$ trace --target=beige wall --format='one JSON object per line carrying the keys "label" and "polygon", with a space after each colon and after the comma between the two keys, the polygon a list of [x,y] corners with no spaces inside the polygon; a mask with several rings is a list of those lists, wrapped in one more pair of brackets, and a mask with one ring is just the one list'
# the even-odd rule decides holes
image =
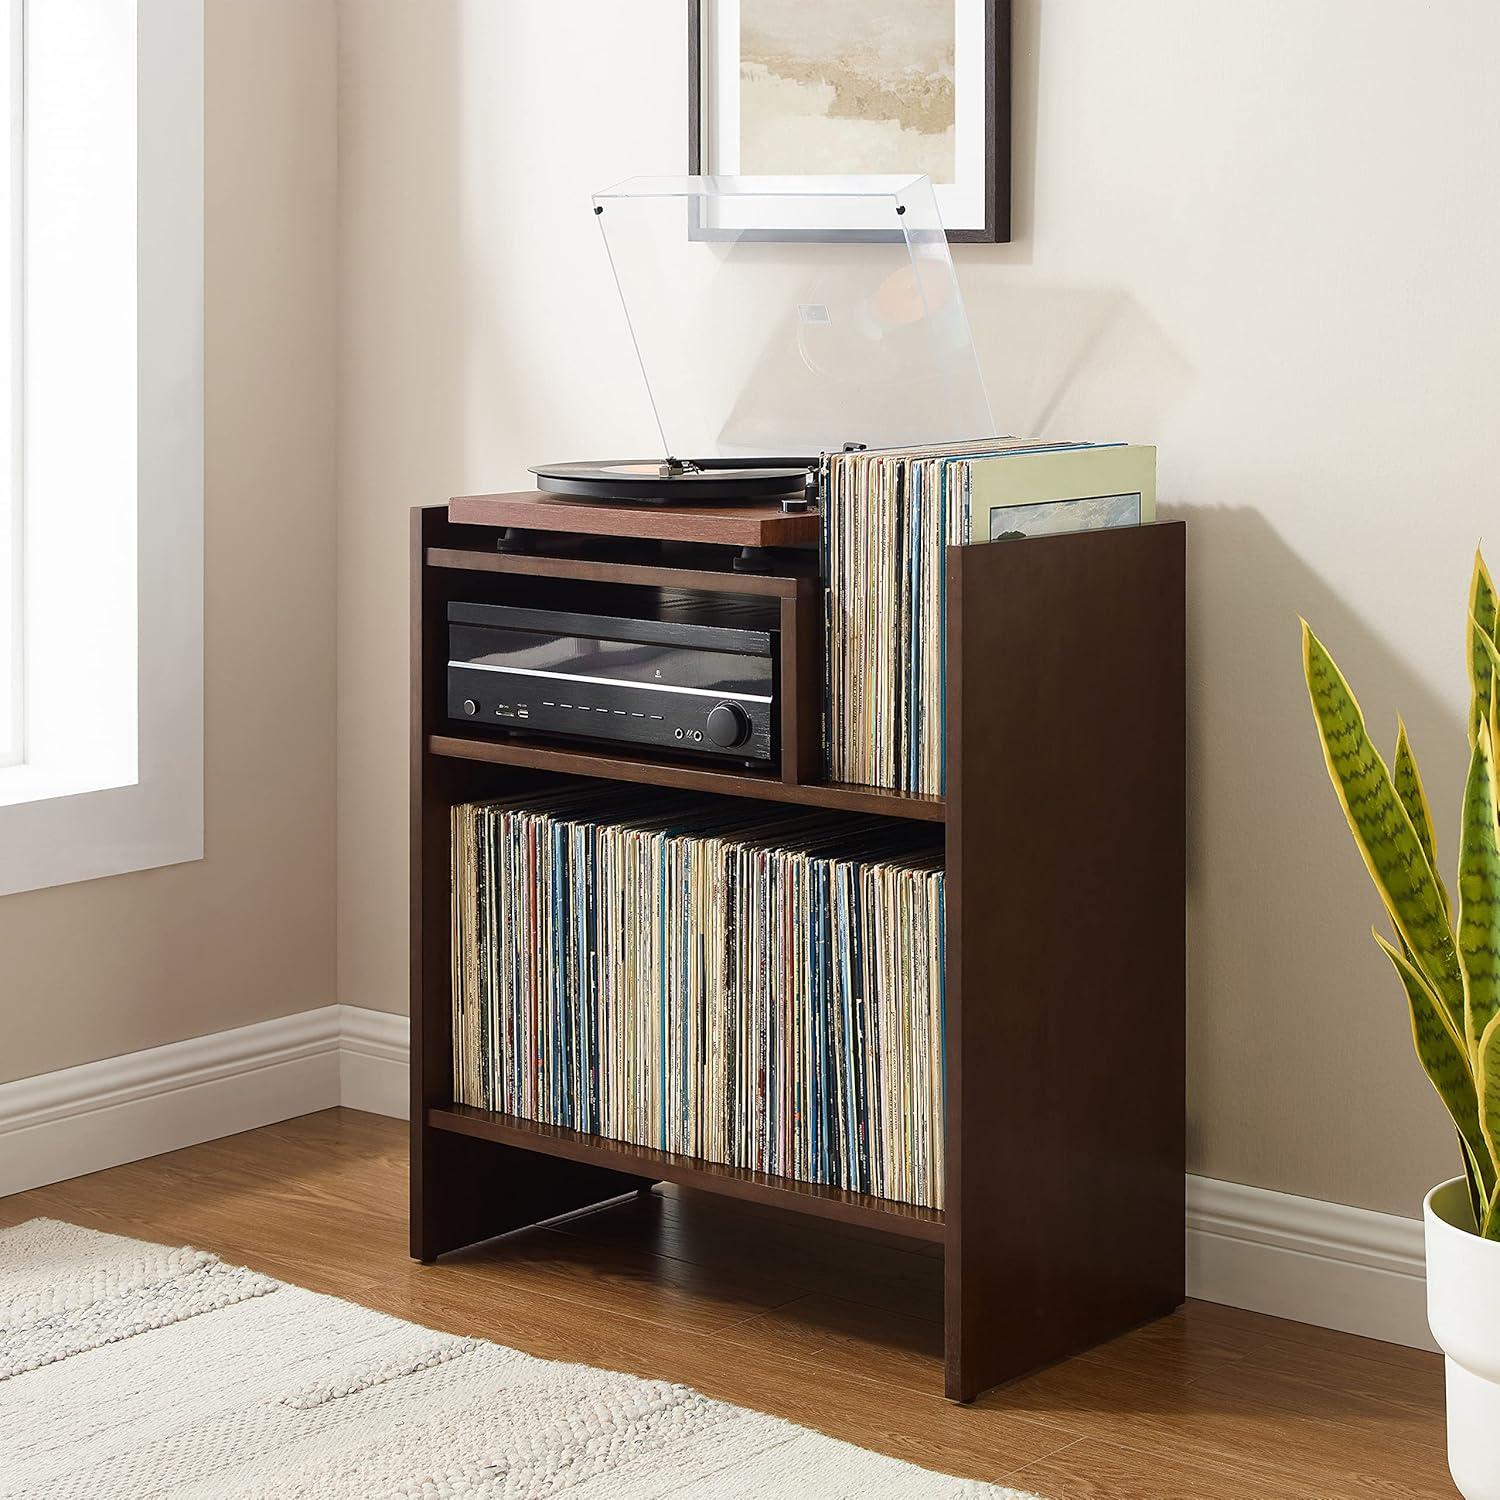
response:
{"label": "beige wall", "polygon": [[[1192,1167],[1210,1175],[1414,1215],[1429,1183],[1455,1170],[1450,1133],[1412,1059],[1399,995],[1367,933],[1379,912],[1325,784],[1298,674],[1296,613],[1311,617],[1353,677],[1383,738],[1401,707],[1423,758],[1451,860],[1462,749],[1462,598],[1474,540],[1495,525],[1500,433],[1491,409],[1500,349],[1499,206],[1488,167],[1500,149],[1490,63],[1500,45],[1500,12],[1484,0],[1421,8],[1399,0],[1263,0],[1232,6],[1186,0],[1017,0],[1017,242],[956,253],[999,421],[1005,429],[1158,442],[1163,509],[1191,523],[1192,870],[1191,973]],[[619,176],[684,169],[684,33],[680,0],[515,4],[345,0],[341,8],[340,998],[393,1011],[405,1008],[406,507],[460,490],[521,486],[528,462],[646,449],[651,430],[586,196]]]}
{"label": "beige wall", "polygon": [[332,0],[208,0],[206,8],[206,528],[206,856],[204,861],[0,899],[0,969],[5,1013],[0,1082],[331,1003],[334,995],[334,542],[335,6]]}

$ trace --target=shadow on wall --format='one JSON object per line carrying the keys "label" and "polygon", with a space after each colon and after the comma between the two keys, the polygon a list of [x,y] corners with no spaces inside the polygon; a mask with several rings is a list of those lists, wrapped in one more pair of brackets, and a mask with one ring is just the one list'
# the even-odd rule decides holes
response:
{"label": "shadow on wall", "polygon": [[[1032,276],[1039,121],[1039,78],[1042,45],[1041,0],[1012,0],[1012,132],[1011,241],[1005,244],[953,246],[954,260],[998,433],[1045,437],[1154,441],[1165,417],[1185,391],[1193,374],[1180,350],[1132,297],[1117,288],[1043,282]],[[1109,431],[1100,430],[1100,413],[1105,414]]]}
{"label": "shadow on wall", "polygon": [[1011,265],[1031,264],[1036,174],[1040,49],[1040,0],[1012,0],[1012,72],[1011,239],[1008,245],[988,248],[983,253],[987,262]]}
{"label": "shadow on wall", "polygon": [[1192,385],[1193,371],[1181,351],[1132,296],[1117,288],[1072,286],[1035,279],[1026,271],[960,265],[961,286],[997,430],[1002,433],[1072,440],[1121,440],[1151,442]]}
{"label": "shadow on wall", "polygon": [[[1438,827],[1439,856],[1451,886],[1466,738],[1463,719],[1388,644],[1402,629],[1396,613],[1378,624],[1362,619],[1251,506],[1174,504],[1168,509],[1189,523],[1189,936],[1190,1166],[1212,1161],[1213,1175],[1307,1193],[1330,1180],[1349,1184],[1345,1201],[1413,1215],[1436,1174],[1448,1175],[1451,1140],[1440,1109],[1425,1109],[1427,1085],[1413,1065],[1406,1014],[1389,968],[1368,935],[1371,925],[1387,926],[1324,769],[1302,676],[1298,614],[1305,616],[1351,680],[1383,756],[1393,756],[1398,708],[1419,757]],[[1321,1135],[1317,1183],[1307,1177],[1306,1132]],[[1454,674],[1462,673],[1462,611],[1454,609]],[[1390,560],[1393,603],[1399,599],[1400,558]],[[1348,1120],[1348,1133],[1328,1138],[1329,1118]]]}

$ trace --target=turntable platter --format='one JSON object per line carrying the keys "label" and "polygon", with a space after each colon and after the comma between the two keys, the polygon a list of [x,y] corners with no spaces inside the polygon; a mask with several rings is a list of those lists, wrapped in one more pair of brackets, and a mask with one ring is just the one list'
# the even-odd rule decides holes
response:
{"label": "turntable platter", "polygon": [[629,460],[538,465],[531,468],[541,490],[573,497],[667,504],[688,504],[808,500],[815,495],[819,460],[801,458],[766,458],[750,460]]}

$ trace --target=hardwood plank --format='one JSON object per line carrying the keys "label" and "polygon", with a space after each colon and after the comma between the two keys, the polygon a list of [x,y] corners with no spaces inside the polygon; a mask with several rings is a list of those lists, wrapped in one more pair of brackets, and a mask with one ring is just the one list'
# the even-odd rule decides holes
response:
{"label": "hardwood plank", "polygon": [[1194,1391],[1292,1414],[1316,1411],[1327,1419],[1345,1422],[1360,1431],[1378,1431],[1383,1439],[1398,1439],[1407,1445],[1426,1446],[1442,1452],[1447,1448],[1443,1422],[1434,1410],[1434,1402],[1442,1397],[1443,1381],[1440,1370],[1424,1392],[1416,1384],[1423,1377],[1412,1371],[1402,1378],[1410,1383],[1403,1389],[1370,1390],[1368,1381],[1353,1385],[1348,1378],[1330,1384],[1328,1366],[1308,1360],[1295,1372],[1266,1368],[1252,1356],[1229,1367],[1210,1372],[1193,1380]]}
{"label": "hardwood plank", "polygon": [[1438,1455],[1375,1422],[1338,1411],[1336,1392],[1327,1403],[1308,1401],[1296,1412],[1263,1401],[1247,1390],[1228,1396],[1189,1379],[1152,1380],[1079,1357],[991,1393],[982,1402],[1020,1415],[1081,1424],[1087,1433],[1131,1449],[1149,1452],[1187,1452],[1213,1463],[1231,1464],[1258,1482],[1307,1486],[1308,1492],[1334,1500],[1409,1497],[1448,1493],[1433,1477],[1442,1470]]}
{"label": "hardwood plank", "polygon": [[872,1379],[887,1387],[902,1387],[926,1397],[940,1388],[943,1363],[942,1322],[816,1293],[799,1298],[734,1326],[725,1332],[725,1342],[736,1345],[771,1344],[819,1368]]}
{"label": "hardwood plank", "polygon": [[1262,1338],[1276,1338],[1295,1344],[1372,1360],[1409,1369],[1430,1368],[1435,1360],[1441,1366],[1441,1356],[1435,1352],[1363,1337],[1331,1329],[1299,1323],[1229,1306],[1191,1300],[1184,1306],[1187,1314],[1200,1322],[1256,1333]]}
{"label": "hardwood plank", "polygon": [[1006,1483],[1024,1489],[1031,1489],[1057,1500],[1280,1500],[1313,1492],[1288,1489],[1284,1480],[1256,1480],[1230,1467],[1163,1455],[1155,1456],[1149,1466],[1143,1466],[1139,1454],[1099,1440],[1086,1438],[1006,1476]]}
{"label": "hardwood plank", "polygon": [[1078,1357],[1105,1364],[1113,1370],[1134,1372],[1151,1378],[1192,1379],[1240,1362],[1248,1356],[1246,1336],[1191,1320],[1180,1310],[1083,1353]]}
{"label": "hardwood plank", "polygon": [[[224,1258],[321,1292],[344,1296],[344,1286],[392,1274],[395,1263],[405,1259],[405,1217],[398,1210],[362,1213],[341,1199],[322,1197],[311,1183],[297,1181],[294,1198],[285,1188],[250,1189],[228,1178],[181,1172],[166,1174],[149,1186],[138,1176],[123,1176],[100,1189],[76,1190],[69,1183],[27,1194],[19,1218],[43,1215],[115,1233],[208,1249]],[[8,1221],[14,1221],[16,1210],[8,1202],[0,1205]]]}
{"label": "hardwood plank", "polygon": [[1341,1391],[1389,1400],[1423,1412],[1440,1409],[1444,1399],[1444,1368],[1442,1355],[1413,1350],[1424,1362],[1406,1365],[1370,1357],[1361,1352],[1319,1348],[1296,1341],[1271,1337],[1263,1339],[1245,1353],[1241,1364],[1246,1371],[1261,1370],[1320,1385],[1333,1380]]}

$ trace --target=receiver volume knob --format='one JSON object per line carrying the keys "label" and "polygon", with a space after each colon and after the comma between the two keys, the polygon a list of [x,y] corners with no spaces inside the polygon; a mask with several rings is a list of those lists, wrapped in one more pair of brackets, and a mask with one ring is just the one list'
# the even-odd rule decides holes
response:
{"label": "receiver volume knob", "polygon": [[707,718],[706,729],[710,740],[719,747],[729,749],[741,745],[750,737],[752,726],[749,716],[743,708],[736,704],[720,703],[711,710]]}

